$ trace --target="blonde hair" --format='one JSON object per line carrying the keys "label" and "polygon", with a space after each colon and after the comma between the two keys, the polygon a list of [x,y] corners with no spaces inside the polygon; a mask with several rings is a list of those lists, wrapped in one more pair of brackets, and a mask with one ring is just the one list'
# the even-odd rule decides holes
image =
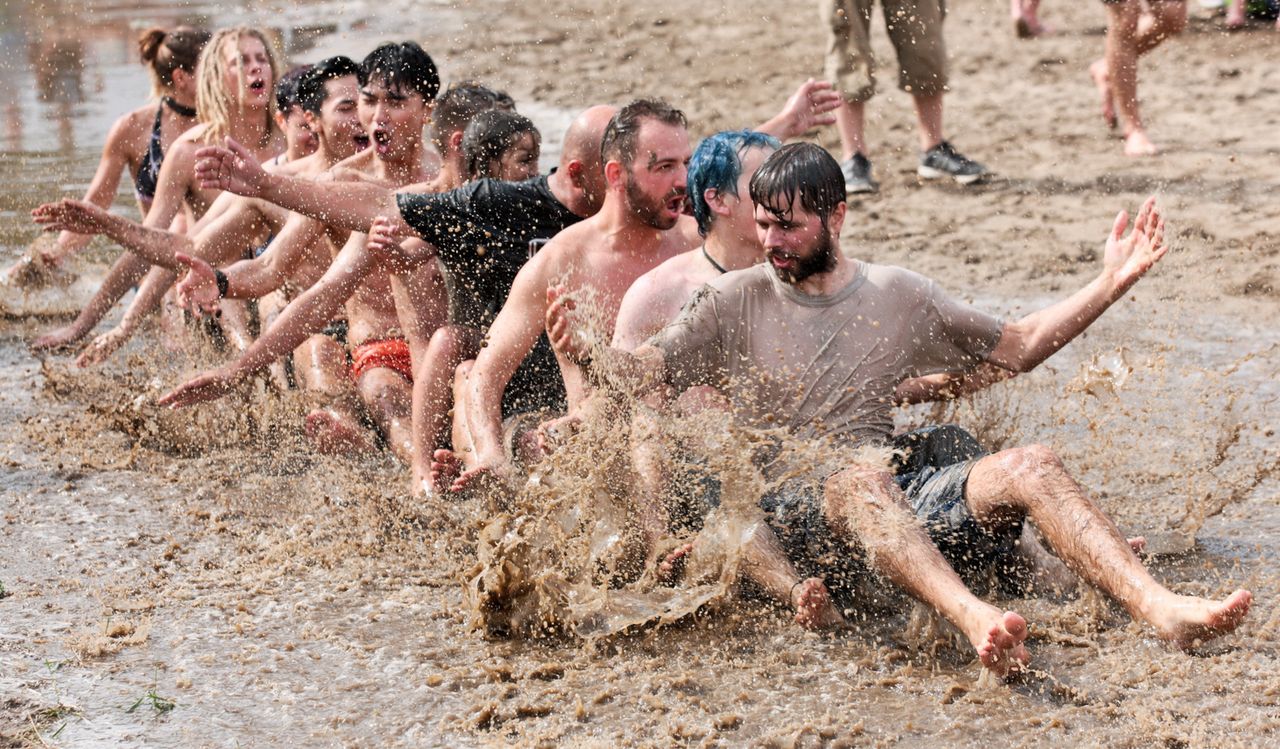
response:
{"label": "blonde hair", "polygon": [[180,69],[189,74],[195,74],[198,60],[211,35],[208,31],[181,26],[171,31],[159,28],[148,29],[139,36],[138,43],[140,60],[151,69],[152,77],[152,92],[157,98],[173,90],[173,73]]}
{"label": "blonde hair", "polygon": [[[214,143],[229,135],[231,121],[236,103],[242,98],[244,91],[230,92],[224,85],[222,52],[228,44],[238,45],[242,36],[250,36],[260,41],[264,46],[272,73],[272,85],[279,79],[279,67],[273,46],[264,33],[257,29],[241,26],[222,30],[215,33],[203,50],[198,67],[197,106],[200,121],[207,126],[199,139],[206,143]],[[265,115],[267,132],[274,133],[276,129],[274,117],[276,109],[274,95],[269,95]],[[237,56],[237,66],[241,65]]]}

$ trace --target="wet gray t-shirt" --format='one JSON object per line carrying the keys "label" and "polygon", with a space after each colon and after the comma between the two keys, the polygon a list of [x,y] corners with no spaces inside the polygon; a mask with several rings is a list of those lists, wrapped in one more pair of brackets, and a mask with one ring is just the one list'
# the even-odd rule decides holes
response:
{"label": "wet gray t-shirt", "polygon": [[679,390],[706,383],[720,388],[733,402],[737,419],[746,426],[784,429],[800,438],[827,437],[847,444],[888,440],[893,428],[894,392],[900,381],[916,376],[968,369],[984,361],[999,341],[1003,324],[999,319],[949,297],[931,280],[905,269],[856,262],[856,276],[846,287],[829,296],[809,296],[782,282],[767,263],[721,276],[697,292],[676,320],[648,341],[664,353],[668,381]]}

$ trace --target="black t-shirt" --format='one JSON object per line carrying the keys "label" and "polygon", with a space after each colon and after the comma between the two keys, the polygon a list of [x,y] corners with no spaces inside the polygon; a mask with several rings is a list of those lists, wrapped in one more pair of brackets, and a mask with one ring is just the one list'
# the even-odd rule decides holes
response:
{"label": "black t-shirt", "polygon": [[[486,328],[505,303],[515,277],[529,257],[529,241],[552,238],[564,228],[582,220],[554,197],[545,174],[519,183],[484,178],[444,193],[399,194],[396,199],[403,218],[425,241],[433,245],[452,282],[455,309],[463,311],[459,323]],[[543,335],[512,378],[504,395],[503,414],[548,407],[563,407],[564,398],[563,382],[548,341]]]}

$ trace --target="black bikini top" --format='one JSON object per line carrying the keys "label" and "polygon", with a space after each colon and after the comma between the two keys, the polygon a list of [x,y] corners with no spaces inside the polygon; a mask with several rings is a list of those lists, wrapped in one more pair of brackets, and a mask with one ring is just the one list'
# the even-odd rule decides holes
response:
{"label": "black bikini top", "polygon": [[135,177],[135,188],[138,196],[144,203],[149,203],[154,199],[158,184],[158,176],[164,156],[162,144],[162,122],[164,106],[182,117],[195,117],[197,113],[195,109],[187,107],[178,103],[170,97],[163,97],[157,111],[146,152],[144,154]]}

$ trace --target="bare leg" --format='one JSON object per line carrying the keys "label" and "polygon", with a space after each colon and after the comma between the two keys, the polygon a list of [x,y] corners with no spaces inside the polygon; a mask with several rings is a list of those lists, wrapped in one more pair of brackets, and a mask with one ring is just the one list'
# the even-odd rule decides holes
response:
{"label": "bare leg", "polygon": [[1107,6],[1109,21],[1108,25],[1105,58],[1091,65],[1090,72],[1103,95],[1104,117],[1109,115],[1109,106],[1114,106],[1117,116],[1108,117],[1110,123],[1118,120],[1125,134],[1125,154],[1132,156],[1154,155],[1158,150],[1147,135],[1138,110],[1137,79],[1137,59],[1186,27],[1186,5],[1180,2],[1156,2],[1151,4],[1152,13],[1143,15],[1141,2],[1131,1]]}
{"label": "bare leg", "polygon": [[345,348],[328,336],[314,334],[294,350],[295,374],[300,388],[315,396],[324,405],[311,411],[306,418],[305,429],[308,436],[322,453],[330,454],[371,451],[374,446],[370,433],[362,424],[358,416],[359,396],[350,377]]}
{"label": "bare leg", "polygon": [[450,325],[438,329],[431,337],[426,354],[416,372],[413,390],[413,438],[412,491],[419,494],[430,485],[431,467],[436,451],[444,448],[450,431],[450,414],[454,403],[452,386],[455,373],[462,361],[472,358],[478,353],[480,334],[475,328]]}
{"label": "bare leg", "polygon": [[1027,635],[1026,622],[1012,611],[1003,612],[975,597],[966,587],[925,533],[907,506],[904,495],[888,473],[861,467],[854,467],[833,476],[825,484],[823,512],[831,531],[848,543],[852,554],[860,542],[871,565],[913,596],[931,606],[968,637],[984,666],[997,674],[1005,675],[1019,668],[1030,660],[1023,643]]}
{"label": "bare leg", "polygon": [[411,420],[412,384],[396,371],[385,367],[375,367],[364,371],[357,384],[358,390],[375,424],[386,436],[389,448],[403,462],[410,463],[413,457]]}
{"label": "bare leg", "polygon": [[917,116],[920,147],[922,152],[928,151],[943,141],[943,96],[940,92],[936,94],[917,94],[913,96]]}
{"label": "bare leg", "polygon": [[475,360],[467,360],[460,364],[455,371],[453,382],[453,410],[451,432],[452,449],[436,449],[433,453],[428,478],[433,490],[437,492],[443,491],[451,485],[456,478],[472,466],[474,452],[466,420],[466,404],[467,378]]}
{"label": "bare leg", "polygon": [[115,262],[95,295],[72,323],[40,337],[31,344],[31,348],[36,351],[57,349],[69,346],[84,338],[111,309],[120,298],[145,276],[150,264],[130,253],[125,253]]}
{"label": "bare leg", "polygon": [[[258,308],[259,330],[264,331],[268,329],[271,324],[287,305],[288,301],[280,291],[274,291],[258,300]],[[285,365],[286,359],[282,358],[275,361],[268,367],[273,381],[281,391],[288,389],[289,382]]]}
{"label": "bare leg", "polygon": [[772,530],[762,522],[751,528],[743,546],[744,576],[759,585],[772,597],[795,609],[795,622],[808,629],[821,629],[845,624],[845,620],[833,603],[823,580],[815,577],[801,580],[797,572],[785,555]]}
{"label": "bare leg", "polygon": [[864,102],[854,102],[846,101],[834,110],[842,149],[841,161],[848,161],[856,152],[867,156],[867,150],[864,137]]}
{"label": "bare leg", "polygon": [[1116,527],[1087,497],[1080,485],[1070,478],[1051,450],[1039,445],[1009,450],[983,458],[972,468],[966,487],[966,499],[975,517],[985,528],[994,529],[1025,517],[1030,518],[1059,556],[1072,570],[1119,601],[1134,618],[1147,622],[1164,638],[1183,648],[1233,630],[1248,612],[1252,594],[1242,589],[1221,601],[1177,595],[1154,580]]}

